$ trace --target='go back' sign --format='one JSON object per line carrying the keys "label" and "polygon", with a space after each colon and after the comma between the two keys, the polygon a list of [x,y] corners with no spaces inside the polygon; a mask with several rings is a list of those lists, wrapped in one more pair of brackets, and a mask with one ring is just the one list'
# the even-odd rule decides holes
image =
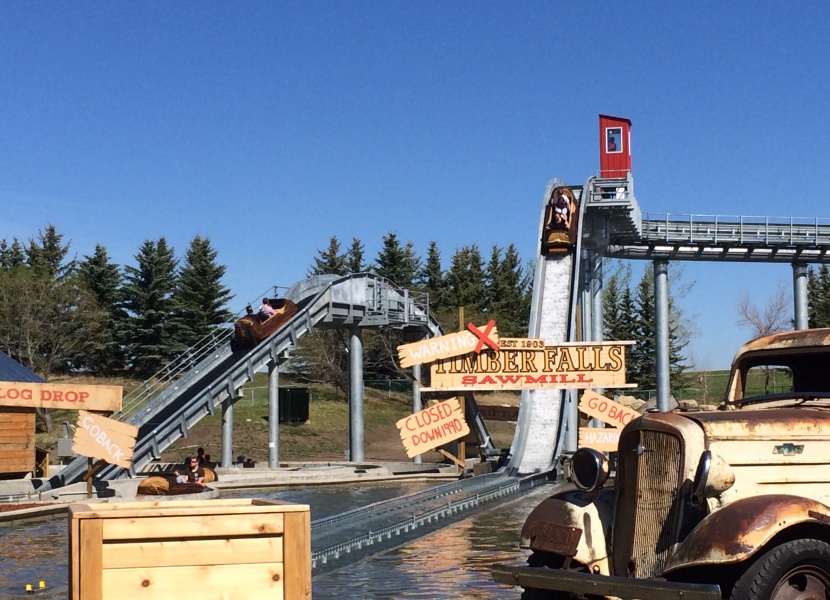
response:
{"label": "'go back' sign", "polygon": [[76,453],[87,457],[100,459],[112,464],[125,468],[130,468],[132,459],[134,447],[139,427],[83,411],[79,411],[78,419],[72,449]]}

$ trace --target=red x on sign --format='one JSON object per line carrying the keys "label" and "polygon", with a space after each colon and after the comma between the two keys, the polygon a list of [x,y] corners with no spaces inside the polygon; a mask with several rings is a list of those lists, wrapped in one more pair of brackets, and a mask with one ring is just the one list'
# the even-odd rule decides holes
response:
{"label": "red x on sign", "polygon": [[480,353],[485,343],[494,350],[499,351],[499,345],[489,337],[491,331],[495,325],[495,321],[491,319],[485,328],[484,332],[482,332],[470,322],[466,328],[473,333],[479,340],[476,346],[475,351],[476,353]]}

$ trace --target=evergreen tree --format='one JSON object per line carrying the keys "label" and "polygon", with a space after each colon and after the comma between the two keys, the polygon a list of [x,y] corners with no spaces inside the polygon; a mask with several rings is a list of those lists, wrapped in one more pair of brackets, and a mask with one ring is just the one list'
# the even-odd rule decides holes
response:
{"label": "evergreen tree", "polygon": [[445,272],[442,270],[440,252],[435,241],[431,241],[428,247],[427,258],[418,280],[418,287],[429,293],[430,311],[436,313],[447,308],[448,290]]}
{"label": "evergreen tree", "polygon": [[130,313],[120,334],[127,353],[128,363],[137,375],[145,378],[154,374],[185,349],[182,339],[183,326],[180,316],[182,311],[173,295],[176,285],[176,273],[178,264],[173,251],[163,237],[156,242],[146,240],[136,256],[137,266],[126,265],[122,307]]}
{"label": "evergreen tree", "polygon": [[808,271],[807,299],[808,301],[808,326],[811,328],[819,328],[830,327],[830,269],[827,265],[823,264],[818,267],[817,271],[811,267]]}
{"label": "evergreen tree", "polygon": [[76,261],[71,260],[64,264],[65,259],[69,251],[70,244],[62,244],[63,235],[58,233],[54,225],[49,224],[44,231],[38,231],[37,240],[30,238],[28,247],[25,251],[27,264],[37,273],[45,275],[53,279],[58,279],[75,271],[77,267]]}
{"label": "evergreen tree", "polygon": [[20,242],[16,237],[10,246],[5,238],[0,243],[0,268],[7,270],[26,266],[26,257]]}
{"label": "evergreen tree", "polygon": [[362,273],[366,271],[367,267],[364,261],[364,245],[356,238],[352,238],[352,244],[347,252],[345,258],[347,273]]}
{"label": "evergreen tree", "polygon": [[174,296],[181,311],[182,322],[184,326],[183,343],[189,347],[208,335],[212,329],[231,320],[233,315],[226,305],[233,297],[227,287],[223,286],[221,280],[226,271],[226,266],[217,264],[217,252],[212,246],[209,238],[196,235],[192,241],[186,253],[185,260],[179,273]]}
{"label": "evergreen tree", "polygon": [[88,369],[98,373],[111,373],[124,367],[124,359],[123,352],[116,339],[116,333],[127,316],[126,312],[119,306],[120,292],[123,276],[119,266],[111,262],[106,249],[97,243],[93,255],[85,257],[79,264],[79,274],[80,278],[96,299],[98,306],[106,316],[105,328],[97,344],[89,348],[85,355],[77,357],[78,363]]}
{"label": "evergreen tree", "polygon": [[389,280],[401,288],[411,288],[420,270],[420,260],[415,253],[413,242],[408,242],[405,247],[402,247],[395,233],[390,232],[383,239],[383,246],[376,260],[373,270],[376,274]]}
{"label": "evergreen tree", "polygon": [[651,390],[656,389],[656,320],[654,306],[654,292],[653,277],[651,269],[646,269],[636,288],[634,295],[635,323],[634,331],[636,343],[630,353],[632,382],[637,384],[640,389]]}
{"label": "evergreen tree", "polygon": [[349,272],[346,262],[346,255],[340,252],[340,244],[336,236],[331,236],[329,245],[327,249],[319,251],[319,256],[314,258],[314,266],[308,272],[309,276],[326,274],[341,275],[345,275]]}
{"label": "evergreen tree", "polygon": [[449,303],[455,307],[463,307],[475,313],[482,314],[486,295],[483,261],[477,245],[473,244],[456,251],[451,260],[451,265],[447,277],[447,281],[449,292]]}
{"label": "evergreen tree", "polygon": [[[654,295],[654,281],[653,268],[650,264],[645,270],[636,290],[633,309],[636,316],[634,334],[635,345],[629,355],[631,363],[627,370],[631,375],[631,382],[636,383],[642,389],[656,389],[656,319]],[[676,269],[675,274],[668,278],[669,289],[675,284],[675,295],[669,294],[668,307],[670,389],[676,392],[686,387],[685,371],[687,367],[681,350],[688,344],[689,330],[682,313],[676,302],[676,297],[683,297],[689,288],[678,283],[682,269]]]}
{"label": "evergreen tree", "polygon": [[486,270],[485,279],[487,283],[486,294],[486,310],[492,319],[496,320],[500,336],[508,337],[522,337],[527,335],[528,329],[531,296],[529,278],[524,275],[517,249],[511,244],[504,252],[502,259],[502,251],[497,245],[493,246],[491,257]]}

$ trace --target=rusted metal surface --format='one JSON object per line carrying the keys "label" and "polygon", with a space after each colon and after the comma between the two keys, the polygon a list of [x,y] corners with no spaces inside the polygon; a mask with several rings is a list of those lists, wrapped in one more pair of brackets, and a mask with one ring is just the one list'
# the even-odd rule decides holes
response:
{"label": "rusted metal surface", "polygon": [[[726,564],[739,562],[752,555],[779,532],[796,524],[809,522],[830,530],[823,517],[830,519],[830,507],[805,497],[781,494],[743,498],[716,511],[703,520],[675,550],[666,565],[665,574],[687,567],[706,564]],[[810,513],[823,516],[818,518]]]}
{"label": "rusted metal surface", "polygon": [[683,583],[654,580],[642,580],[552,569],[522,567],[507,565],[493,565],[490,570],[495,581],[508,585],[530,588],[568,592],[620,598],[624,600],[636,599],[661,600],[721,600],[721,591],[719,585]]}
{"label": "rusted metal surface", "polygon": [[805,439],[830,440],[830,411],[819,407],[803,406],[796,408],[781,408],[690,413],[685,413],[686,417],[698,423],[703,427],[708,442],[736,439],[741,440],[801,440]]}
{"label": "rusted metal surface", "polygon": [[748,342],[739,349],[733,363],[739,363],[745,354],[761,350],[780,350],[784,349],[821,347],[825,348],[830,347],[830,328],[791,331],[764,336]]}
{"label": "rusted metal surface", "polygon": [[686,509],[686,499],[698,460],[704,449],[703,429],[683,416],[669,413],[648,413],[641,418],[629,423],[622,433],[619,446],[616,488],[618,497],[614,517],[612,573],[616,575],[645,578],[658,576],[662,571],[670,548],[679,540],[681,523]]}
{"label": "rusted metal surface", "polygon": [[614,490],[608,489],[592,494],[575,491],[566,492],[547,499],[534,509],[526,520],[521,532],[521,546],[538,551],[571,557],[580,564],[599,567],[600,572],[608,573],[607,550],[613,512]]}

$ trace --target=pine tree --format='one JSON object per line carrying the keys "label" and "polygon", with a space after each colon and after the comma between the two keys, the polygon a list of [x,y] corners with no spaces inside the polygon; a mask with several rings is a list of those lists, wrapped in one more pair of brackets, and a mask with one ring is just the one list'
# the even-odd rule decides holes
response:
{"label": "pine tree", "polygon": [[20,241],[15,237],[10,246],[5,238],[0,243],[0,269],[9,270],[26,266],[26,258]]}
{"label": "pine tree", "polygon": [[366,272],[367,266],[364,261],[364,245],[356,238],[352,238],[352,244],[346,254],[345,260],[347,272],[352,274]]}
{"label": "pine tree", "polygon": [[[656,322],[653,268],[650,264],[645,270],[636,290],[633,309],[636,316],[633,332],[636,343],[629,354],[631,365],[627,370],[631,375],[630,382],[636,383],[642,390],[656,389]],[[685,294],[689,287],[678,284],[682,269],[676,269],[674,275],[668,278],[669,288],[675,287],[675,295],[669,294],[668,301],[669,353],[670,387],[675,393],[687,386],[685,374],[687,368],[682,351],[688,342],[689,332],[682,312],[677,305],[675,298]]]}
{"label": "pine tree", "polygon": [[233,297],[227,287],[223,286],[221,280],[226,271],[226,266],[217,264],[217,252],[212,246],[209,238],[196,235],[192,241],[186,253],[184,262],[178,276],[174,296],[181,311],[182,322],[184,326],[183,344],[191,346],[209,334],[212,329],[231,320],[233,315],[226,305]]}
{"label": "pine tree", "polygon": [[124,358],[122,349],[116,340],[116,333],[127,316],[125,311],[119,306],[120,292],[123,276],[119,266],[111,262],[106,249],[98,243],[92,256],[86,256],[79,264],[79,275],[81,279],[94,296],[99,307],[107,317],[104,333],[95,346],[90,348],[86,354],[77,358],[78,362],[88,369],[98,373],[111,373],[124,367]]}
{"label": "pine tree", "polygon": [[503,259],[501,250],[497,245],[493,246],[490,260],[485,273],[485,279],[487,283],[486,294],[486,311],[498,324],[499,335],[506,337],[521,337],[526,335],[528,330],[530,306],[530,289],[529,278],[524,275],[517,249],[511,244],[504,252]]}
{"label": "pine tree", "polygon": [[821,264],[816,272],[812,267],[808,270],[808,288],[807,292],[808,300],[808,326],[811,328],[817,328],[830,327],[830,269],[827,265]]}
{"label": "pine tree", "polygon": [[456,251],[452,258],[451,265],[447,277],[447,282],[449,290],[449,303],[455,307],[462,307],[479,314],[483,313],[486,294],[483,261],[477,245],[473,244]]}
{"label": "pine tree", "polygon": [[336,236],[331,236],[328,249],[319,251],[319,256],[314,258],[314,266],[308,272],[309,276],[329,274],[336,275],[345,275],[349,272],[346,262],[346,255],[340,253],[340,244]]}
{"label": "pine tree", "polygon": [[129,364],[136,375],[146,378],[154,374],[185,349],[182,339],[183,325],[180,317],[181,311],[173,295],[176,285],[176,273],[178,264],[173,251],[163,237],[157,242],[146,240],[136,256],[137,266],[125,266],[126,275],[123,290],[123,307],[130,315],[120,333],[126,351]]}
{"label": "pine tree", "polygon": [[418,282],[418,287],[428,293],[431,312],[437,312],[447,308],[447,300],[448,290],[446,282],[446,277],[441,265],[441,256],[435,241],[430,241],[428,248],[426,261],[419,275]]}
{"label": "pine tree", "polygon": [[28,247],[25,251],[27,264],[37,273],[45,275],[53,279],[58,279],[75,271],[77,267],[76,260],[71,260],[64,264],[64,260],[68,254],[70,247],[70,243],[62,244],[63,235],[58,233],[54,225],[49,224],[44,231],[38,231],[37,240],[30,238]]}
{"label": "pine tree", "polygon": [[634,296],[634,306],[636,317],[634,331],[636,343],[631,352],[631,366],[632,382],[637,384],[642,390],[652,390],[656,388],[656,320],[654,306],[654,288],[652,271],[648,267],[638,283]]}
{"label": "pine tree", "polygon": [[387,279],[401,288],[411,288],[420,269],[420,260],[415,253],[413,243],[409,242],[402,248],[395,233],[389,232],[383,239],[383,246],[375,261],[374,272],[378,275]]}

